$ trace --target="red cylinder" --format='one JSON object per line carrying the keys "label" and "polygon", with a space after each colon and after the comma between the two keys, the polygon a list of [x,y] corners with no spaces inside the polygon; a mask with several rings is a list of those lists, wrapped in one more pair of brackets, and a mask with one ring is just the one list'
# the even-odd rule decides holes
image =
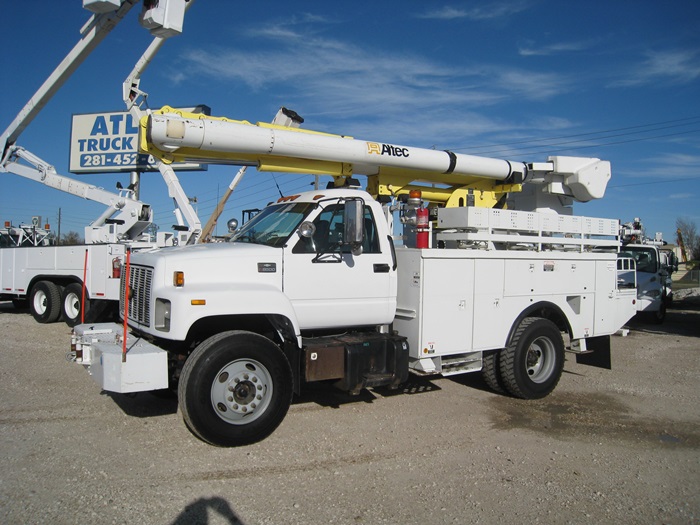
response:
{"label": "red cylinder", "polygon": [[416,248],[429,248],[429,213],[427,208],[422,208],[422,207],[416,210],[417,221]]}
{"label": "red cylinder", "polygon": [[113,258],[112,263],[112,278],[120,278],[121,274],[121,259],[117,257],[118,258]]}

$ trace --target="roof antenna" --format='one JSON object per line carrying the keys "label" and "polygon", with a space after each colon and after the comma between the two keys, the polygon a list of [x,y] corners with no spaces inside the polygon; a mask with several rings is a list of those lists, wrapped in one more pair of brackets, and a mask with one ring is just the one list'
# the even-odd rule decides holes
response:
{"label": "roof antenna", "polygon": [[279,193],[281,198],[284,198],[284,196],[277,182],[274,172],[271,172],[271,174]]}

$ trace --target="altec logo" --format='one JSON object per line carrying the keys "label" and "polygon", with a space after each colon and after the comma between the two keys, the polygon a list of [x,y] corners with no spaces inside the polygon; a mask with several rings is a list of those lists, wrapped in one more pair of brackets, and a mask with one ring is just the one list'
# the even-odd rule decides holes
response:
{"label": "altec logo", "polygon": [[409,152],[408,148],[404,147],[400,147],[388,144],[383,144],[371,142],[367,142],[368,154],[385,155],[396,157],[409,157]]}

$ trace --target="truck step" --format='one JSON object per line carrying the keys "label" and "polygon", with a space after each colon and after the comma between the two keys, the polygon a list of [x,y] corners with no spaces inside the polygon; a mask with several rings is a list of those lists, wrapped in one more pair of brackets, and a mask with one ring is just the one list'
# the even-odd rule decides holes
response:
{"label": "truck step", "polygon": [[474,353],[463,354],[441,358],[441,373],[443,376],[447,376],[460,374],[479,371],[482,367],[482,357],[481,352],[472,352]]}
{"label": "truck step", "polygon": [[395,381],[396,375],[392,373],[371,373],[363,375],[363,380],[365,387],[372,387],[383,386],[391,384]]}

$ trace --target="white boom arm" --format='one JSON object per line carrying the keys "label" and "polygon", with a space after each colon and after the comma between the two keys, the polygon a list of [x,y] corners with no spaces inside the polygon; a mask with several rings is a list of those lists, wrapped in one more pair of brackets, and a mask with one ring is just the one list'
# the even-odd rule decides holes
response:
{"label": "white boom arm", "polygon": [[186,114],[167,107],[141,121],[140,147],[165,161],[180,160],[223,160],[234,164],[255,166],[262,170],[287,171],[342,175],[377,175],[386,170],[411,172],[424,181],[451,184],[465,184],[468,179],[478,178],[517,183],[528,181],[544,186],[547,193],[568,196],[583,202],[603,196],[610,176],[610,163],[594,158],[562,157],[550,157],[547,162],[534,164],[460,154],[449,151],[442,151],[354,139],[337,135],[258,124],[254,125],[247,122]]}
{"label": "white boom arm", "polygon": [[[105,212],[89,226],[85,228],[85,240],[86,244],[113,242],[120,240],[136,240],[152,222],[152,212],[150,206],[129,196],[132,192],[128,190],[116,194],[99,187],[89,184],[58,174],[54,167],[33,154],[17,146],[12,146],[10,160],[5,167],[5,171],[10,172],[72,195],[107,205]],[[19,159],[25,161],[29,165],[18,163]]]}

